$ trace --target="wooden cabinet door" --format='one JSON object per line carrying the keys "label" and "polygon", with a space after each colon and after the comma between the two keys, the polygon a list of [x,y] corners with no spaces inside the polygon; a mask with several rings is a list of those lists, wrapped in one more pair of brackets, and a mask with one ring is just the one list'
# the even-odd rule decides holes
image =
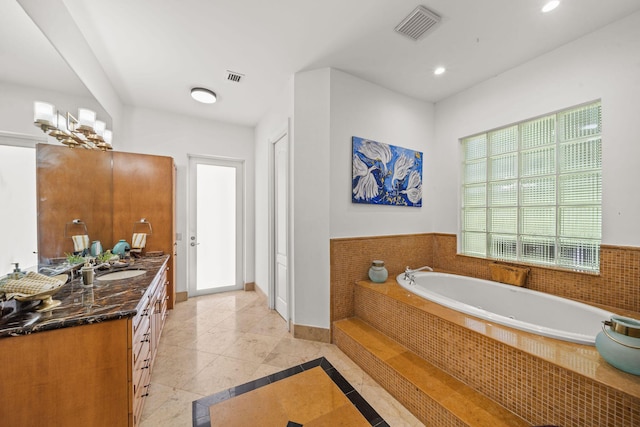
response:
{"label": "wooden cabinet door", "polygon": [[[113,235],[115,240],[124,239],[131,243],[134,222],[144,218],[152,225],[152,234],[147,237],[145,251],[161,251],[171,256],[169,262],[170,270],[174,270],[173,266],[175,233],[174,172],[174,163],[171,157],[147,155],[131,153],[113,152]],[[174,284],[172,271],[169,275],[169,305],[173,307]]]}
{"label": "wooden cabinet door", "polygon": [[113,247],[112,226],[112,196],[113,190],[111,165],[112,153],[45,144],[37,144],[37,202],[38,216],[37,220],[39,263],[46,263],[49,258],[62,257],[66,253],[72,253],[74,249],[71,237],[65,238],[65,225],[75,219],[81,219],[86,225],[90,240],[100,240],[105,249]]}
{"label": "wooden cabinet door", "polygon": [[28,335],[0,339],[0,364],[4,371],[0,383],[3,411],[0,417],[0,426],[39,426],[82,427],[91,426],[126,427],[128,423],[128,371],[127,355],[128,349],[128,319],[121,319],[41,332]]}

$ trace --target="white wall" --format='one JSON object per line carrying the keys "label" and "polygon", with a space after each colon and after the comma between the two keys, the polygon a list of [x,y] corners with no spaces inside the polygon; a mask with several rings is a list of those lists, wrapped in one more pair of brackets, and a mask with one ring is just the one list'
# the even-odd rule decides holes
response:
{"label": "white wall", "polygon": [[178,242],[177,271],[177,282],[176,291],[187,291],[187,252],[188,230],[187,225],[188,213],[187,200],[188,154],[223,157],[245,160],[245,267],[245,282],[254,282],[255,227],[254,206],[254,135],[253,128],[184,116],[148,109],[126,107],[124,115],[125,119],[123,125],[124,141],[117,146],[120,151],[169,156],[173,157],[177,167],[176,208],[176,232],[182,234],[182,240]]}
{"label": "white wall", "polygon": [[[323,181],[330,180],[330,238],[420,233],[431,231],[431,219],[434,206],[432,196],[425,189],[427,173],[433,166],[432,148],[434,137],[434,109],[432,104],[410,98],[338,70],[331,69],[330,128],[330,156],[331,172]],[[423,204],[422,208],[356,204],[352,203],[352,136],[356,136],[423,152]]]}
{"label": "white wall", "polygon": [[255,139],[255,216],[256,220],[255,247],[255,283],[264,293],[268,295],[269,273],[269,254],[270,250],[269,241],[269,222],[270,214],[269,195],[271,190],[269,177],[271,172],[270,167],[272,160],[271,144],[274,140],[288,125],[288,121],[291,120],[290,141],[293,141],[293,79],[292,77],[279,96],[273,103],[271,107],[256,126],[254,135]]}
{"label": "white wall", "polygon": [[[75,116],[79,107],[84,107],[96,111],[98,119],[105,121],[111,120],[96,100],[88,94],[84,96],[63,93],[31,86],[18,85],[0,81],[0,131],[11,132],[35,136],[39,138],[46,136],[40,129],[33,124],[34,112],[34,101],[42,101],[52,103],[60,112],[69,112]],[[49,142],[58,144],[54,138],[49,137]]]}
{"label": "white wall", "polygon": [[432,204],[426,194],[421,208],[408,208],[367,205],[355,205],[351,203],[352,152],[351,137],[358,136],[422,151],[425,155],[424,169],[431,168],[431,145],[434,133],[433,122],[433,105],[401,95],[338,70],[325,68],[296,74],[294,90],[294,235],[295,242],[294,281],[295,291],[294,324],[329,328],[330,287],[329,266],[329,239],[336,237],[430,232]]}
{"label": "white wall", "polygon": [[294,115],[293,172],[293,216],[294,248],[293,276],[294,296],[293,318],[294,324],[329,328],[329,234],[330,222],[329,209],[331,197],[329,179],[331,169],[330,156],[330,68],[296,73],[294,83]]}
{"label": "white wall", "polygon": [[45,2],[37,0],[18,0],[21,6],[38,27],[77,76],[110,115],[113,120],[114,141],[121,132],[120,124],[123,120],[122,114],[123,106],[121,101],[104,71],[67,8],[63,0],[49,0]]}
{"label": "white wall", "polygon": [[637,126],[640,108],[640,13],[636,13],[525,64],[436,104],[436,150],[433,156],[439,161],[433,166],[431,181],[436,183],[432,191],[438,208],[435,212],[433,232],[458,232],[460,171],[459,138],[596,99],[602,99],[603,133],[603,244],[640,246],[640,198],[638,194],[640,147],[640,138]]}

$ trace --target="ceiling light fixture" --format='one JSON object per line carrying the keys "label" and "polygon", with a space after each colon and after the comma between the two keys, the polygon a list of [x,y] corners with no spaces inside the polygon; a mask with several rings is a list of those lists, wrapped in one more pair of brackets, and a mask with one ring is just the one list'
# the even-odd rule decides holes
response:
{"label": "ceiling light fixture", "polygon": [[553,0],[548,2],[543,6],[542,11],[544,13],[550,12],[559,6],[560,2],[559,0]]}
{"label": "ceiling light fixture", "polygon": [[191,94],[192,98],[199,102],[209,104],[215,103],[217,100],[217,95],[212,91],[205,88],[197,87],[191,89]]}
{"label": "ceiling light fixture", "polygon": [[437,67],[434,71],[434,75],[442,75],[444,72],[445,74],[446,68],[441,66],[439,67]]}

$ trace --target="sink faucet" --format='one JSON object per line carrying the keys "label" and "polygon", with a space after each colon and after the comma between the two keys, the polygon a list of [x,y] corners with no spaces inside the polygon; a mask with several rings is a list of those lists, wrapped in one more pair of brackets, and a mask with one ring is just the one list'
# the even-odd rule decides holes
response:
{"label": "sink faucet", "polygon": [[414,285],[415,283],[415,277],[414,273],[425,270],[432,271],[434,270],[432,268],[428,266],[424,266],[416,269],[412,269],[408,266],[407,265],[404,274],[404,280],[408,280],[409,281],[409,285]]}

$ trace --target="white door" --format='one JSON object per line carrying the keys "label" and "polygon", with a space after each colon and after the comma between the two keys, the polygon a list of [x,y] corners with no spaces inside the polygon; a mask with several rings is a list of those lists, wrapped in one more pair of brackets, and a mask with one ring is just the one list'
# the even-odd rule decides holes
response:
{"label": "white door", "polygon": [[0,200],[2,204],[0,211],[0,233],[2,240],[0,247],[0,278],[6,273],[11,272],[14,267],[13,263],[18,263],[21,270],[37,266],[37,232],[36,157],[35,143],[43,140],[24,135],[12,134],[0,132]]}
{"label": "white door", "polygon": [[289,170],[288,164],[288,133],[284,132],[274,143],[274,247],[275,256],[274,259],[275,263],[274,268],[274,285],[275,308],[278,313],[288,322],[289,321],[288,306],[289,297],[288,264],[288,186],[289,178],[288,174]]}
{"label": "white door", "polygon": [[188,243],[189,269],[189,296],[195,296],[217,292],[243,289],[244,284],[243,269],[244,262],[243,257],[243,197],[243,161],[189,156],[189,210],[190,214]]}

